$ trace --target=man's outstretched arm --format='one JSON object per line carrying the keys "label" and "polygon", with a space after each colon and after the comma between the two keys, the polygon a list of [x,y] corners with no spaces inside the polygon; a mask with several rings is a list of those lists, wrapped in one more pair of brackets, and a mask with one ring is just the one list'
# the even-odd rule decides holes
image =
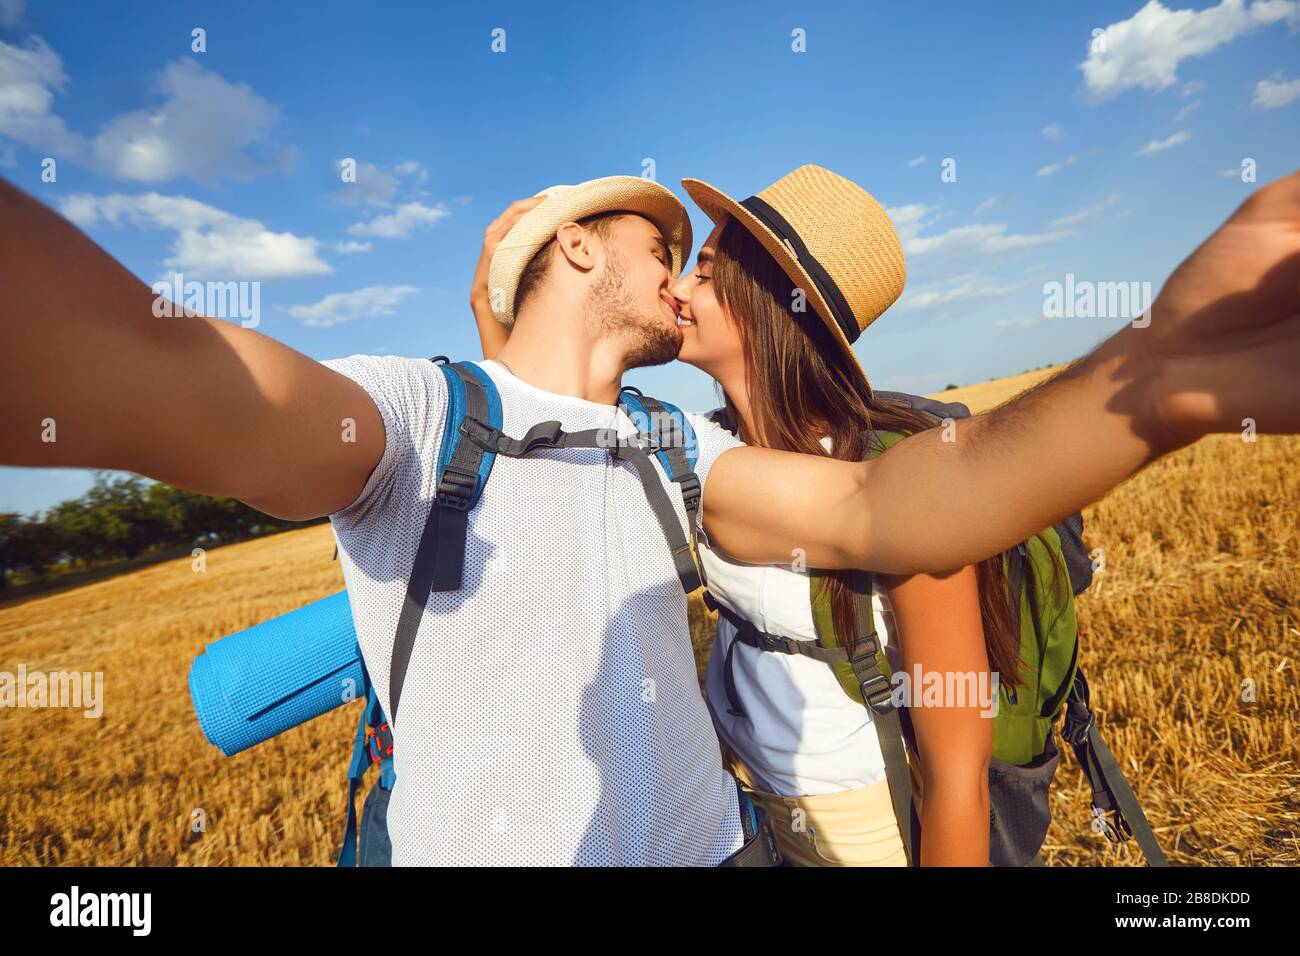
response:
{"label": "man's outstretched arm", "polygon": [[1127,327],[1052,381],[994,411],[909,437],[872,462],[849,463],[752,448],[727,450],[713,466],[703,498],[706,530],[718,545],[741,560],[787,563],[798,548],[809,565],[864,568],[893,573],[934,572],[971,564],[1028,537],[1096,499],[1156,458],[1212,432],[1240,431],[1249,418],[1259,432],[1300,433],[1300,174],[1293,174],[1258,191],[1172,274],[1152,307],[1149,327]]}
{"label": "man's outstretched arm", "polygon": [[[301,519],[329,514],[353,501],[382,455],[385,438],[381,416],[366,391],[346,377],[255,331],[206,317],[157,318],[153,313],[154,293],[70,223],[7,182],[0,180],[0,449],[0,462],[11,465],[104,467],[132,471],[202,493],[235,497],[278,518]],[[356,427],[345,433],[346,418]]]}

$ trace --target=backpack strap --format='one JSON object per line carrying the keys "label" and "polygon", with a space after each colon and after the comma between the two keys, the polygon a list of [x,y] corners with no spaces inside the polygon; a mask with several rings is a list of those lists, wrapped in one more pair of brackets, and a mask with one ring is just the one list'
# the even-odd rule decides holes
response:
{"label": "backpack strap", "polygon": [[490,377],[474,364],[440,362],[433,360],[448,382],[447,409],[436,475],[436,491],[421,537],[399,617],[390,664],[390,720],[395,720],[405,675],[413,649],[418,626],[432,591],[452,591],[461,588],[469,511],[478,501],[496,456],[477,442],[464,440],[469,422],[485,427],[499,427],[502,420],[500,397]]}
{"label": "backpack strap", "polygon": [[355,801],[356,794],[370,766],[377,762],[381,764],[380,786],[391,791],[394,781],[392,733],[362,661],[363,690],[366,702],[360,714],[347,776],[348,782],[346,827],[340,852],[336,862],[337,867],[355,867],[357,863],[357,844],[358,828]]}
{"label": "backpack strap", "polygon": [[[920,865],[915,851],[919,840],[919,819],[913,799],[911,774],[906,755],[902,714],[895,705],[888,673],[890,668],[876,630],[871,598],[873,577],[869,571],[853,571],[851,575],[853,591],[855,628],[859,636],[854,645],[854,652],[848,659],[863,702],[872,711],[872,721],[876,728],[895,816],[908,862],[913,866]],[[830,614],[824,612],[813,616],[820,643],[840,645]],[[813,575],[811,582],[813,594],[817,595],[819,578]]]}
{"label": "backpack strap", "polygon": [[679,485],[689,521],[688,526],[694,534],[701,495],[701,485],[695,469],[698,459],[698,442],[693,428],[684,413],[674,405],[644,395],[629,386],[620,393],[620,402],[639,432],[654,437],[655,453],[670,480]]}
{"label": "backpack strap", "polygon": [[[649,399],[660,415],[651,420],[640,395],[634,396],[644,421],[658,421],[656,429],[623,439],[612,427],[565,433],[557,420],[537,423],[520,439],[511,438],[501,430],[503,416],[499,394],[489,375],[473,363],[442,364],[434,360],[448,384],[447,412],[438,462],[436,493],[421,537],[400,615],[390,665],[390,717],[394,721],[419,624],[430,592],[458,590],[462,585],[469,512],[479,500],[497,455],[521,458],[541,448],[603,448],[616,458],[632,462],[667,541],[684,592],[691,593],[702,585],[692,550],[695,511],[699,501],[699,482],[693,470],[697,455],[694,432],[685,416],[675,407]],[[689,541],[655,468],[652,454],[682,489],[693,528]],[[663,422],[675,422],[676,434],[663,427]],[[693,486],[693,498],[686,497]]]}
{"label": "backpack strap", "polygon": [[[679,575],[688,594],[707,584],[702,564],[695,561],[695,546],[698,536],[698,517],[702,486],[695,469],[698,462],[698,439],[689,418],[675,405],[643,394],[635,387],[625,386],[620,393],[619,400],[628,416],[654,454],[670,481],[678,485],[686,513],[689,538],[688,551],[679,551],[681,542],[675,533],[668,535]],[[712,609],[714,603],[706,589],[703,597]],[[652,506],[657,495],[651,495]]]}
{"label": "backpack strap", "polygon": [[719,615],[733,625],[735,632],[727,651],[723,666],[724,689],[728,702],[728,712],[734,716],[748,718],[738,698],[733,666],[735,646],[742,643],[764,651],[804,656],[831,666],[840,678],[843,670],[851,669],[857,692],[852,695],[870,709],[880,745],[893,807],[908,861],[912,865],[918,865],[914,850],[919,840],[919,819],[912,797],[911,773],[906,755],[903,715],[893,702],[892,684],[886,674],[888,662],[877,634],[871,599],[873,577],[868,571],[854,571],[853,576],[855,625],[859,635],[852,653],[842,645],[835,631],[829,603],[820,594],[822,577],[814,574],[810,579],[814,626],[819,637],[816,642],[783,637],[766,633],[724,605],[717,606]]}
{"label": "backpack strap", "polygon": [[805,656],[831,666],[848,664],[850,659],[846,649],[839,647],[824,647],[817,642],[795,639],[771,634],[760,630],[753,623],[742,617],[724,604],[719,603],[716,607],[718,615],[729,622],[734,628],[733,638],[728,647],[723,666],[724,691],[727,697],[728,713],[736,717],[749,718],[741,703],[735,683],[733,662],[735,647],[740,643],[762,651]]}
{"label": "backpack strap", "polygon": [[1105,834],[1112,843],[1124,842],[1132,836],[1150,867],[1165,867],[1169,865],[1155,838],[1148,821],[1123,772],[1101,736],[1089,703],[1090,693],[1083,671],[1078,669],[1067,702],[1066,718],[1062,726],[1062,736],[1072,746],[1079,764],[1084,771],[1092,791],[1092,804],[1095,818],[1110,817],[1105,822]]}

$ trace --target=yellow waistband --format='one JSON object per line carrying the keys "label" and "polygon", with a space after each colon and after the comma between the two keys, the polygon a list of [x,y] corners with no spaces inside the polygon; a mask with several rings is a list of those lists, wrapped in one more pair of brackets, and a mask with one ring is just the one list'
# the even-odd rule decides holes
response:
{"label": "yellow waistband", "polygon": [[[906,854],[895,816],[887,781],[883,780],[863,788],[821,795],[781,796],[755,788],[747,767],[724,744],[723,756],[736,779],[769,816],[777,843],[785,859],[795,866],[907,866]],[[913,768],[914,792],[920,793]]]}

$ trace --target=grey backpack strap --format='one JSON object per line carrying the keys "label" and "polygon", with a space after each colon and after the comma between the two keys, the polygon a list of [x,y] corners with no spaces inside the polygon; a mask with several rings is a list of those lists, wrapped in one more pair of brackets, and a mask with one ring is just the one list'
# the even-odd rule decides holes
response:
{"label": "grey backpack strap", "polygon": [[912,797],[912,782],[904,742],[904,730],[899,710],[894,706],[889,678],[880,671],[876,655],[881,647],[875,627],[872,603],[872,575],[868,572],[857,572],[853,575],[855,621],[860,635],[856,643],[856,653],[849,660],[876,727],[895,816],[909,865],[918,866],[920,861],[916,854],[919,834],[919,820]]}
{"label": "grey backpack strap", "polygon": [[813,641],[795,639],[771,634],[760,630],[753,624],[723,604],[715,602],[714,606],[720,618],[727,620],[734,627],[733,635],[724,658],[723,669],[724,691],[727,698],[728,712],[733,716],[744,718],[750,717],[739,700],[734,674],[734,655],[737,645],[744,644],[762,651],[810,657],[829,666],[849,662],[848,653],[842,648],[825,648]]}
{"label": "grey backpack strap", "polygon": [[902,405],[929,414],[938,419],[957,419],[970,417],[970,410],[965,404],[958,402],[944,402],[926,397],[906,393],[875,390],[872,394],[877,398],[898,405]]}
{"label": "grey backpack strap", "polygon": [[1109,814],[1105,833],[1110,842],[1123,842],[1132,836],[1150,867],[1165,867],[1169,865],[1140,806],[1123,772],[1099,733],[1089,702],[1089,688],[1082,669],[1078,669],[1067,703],[1066,717],[1062,727],[1062,737],[1072,746],[1079,764],[1084,771],[1092,791],[1092,803],[1095,813]]}
{"label": "grey backpack strap", "polygon": [[[459,589],[461,585],[468,516],[480,483],[479,472],[485,451],[473,442],[461,440],[461,433],[445,427],[442,441],[454,443],[454,451],[449,461],[436,476],[436,490],[421,536],[398,620],[390,662],[388,719],[395,726],[398,706],[420,622],[432,590],[446,591]],[[488,417],[488,400],[483,382],[465,368],[454,364],[446,367],[462,381],[465,397],[465,421],[486,421]],[[447,426],[454,425],[454,417],[449,403]]]}

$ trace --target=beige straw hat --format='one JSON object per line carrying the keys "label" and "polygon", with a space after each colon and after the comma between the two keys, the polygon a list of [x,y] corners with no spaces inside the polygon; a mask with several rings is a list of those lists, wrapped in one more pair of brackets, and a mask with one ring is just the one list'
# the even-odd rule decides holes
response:
{"label": "beige straw hat", "polygon": [[716,224],[728,215],[737,219],[762,244],[811,303],[816,312],[849,351],[856,338],[899,297],[905,284],[906,270],[901,243],[884,208],[870,194],[855,183],[822,167],[804,164],[757,194],[739,203],[707,183],[693,179],[681,180],[687,192]]}
{"label": "beige straw hat", "polygon": [[554,186],[537,194],[549,197],[521,217],[497,246],[490,264],[488,285],[494,312],[498,320],[509,327],[514,321],[515,294],[525,268],[538,251],[553,237],[560,226],[599,213],[619,211],[640,215],[652,222],[660,231],[669,249],[672,275],[677,276],[689,255],[692,239],[690,222],[683,204],[670,190],[652,180],[626,175],[595,179],[575,185]]}

